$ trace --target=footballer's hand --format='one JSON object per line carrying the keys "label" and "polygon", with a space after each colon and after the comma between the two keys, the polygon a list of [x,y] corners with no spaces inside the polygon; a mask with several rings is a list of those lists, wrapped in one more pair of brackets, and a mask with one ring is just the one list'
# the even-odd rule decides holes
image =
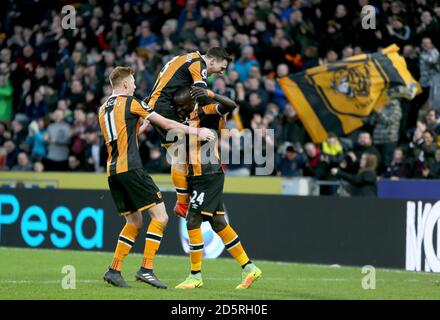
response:
{"label": "footballer's hand", "polygon": [[190,90],[190,94],[193,99],[209,97],[212,98],[215,96],[214,92],[208,89],[203,88],[195,86],[192,86]]}
{"label": "footballer's hand", "polygon": [[149,126],[150,122],[148,120],[144,120],[142,124],[139,129],[138,135],[140,135],[146,132],[147,132],[147,130]]}
{"label": "footballer's hand", "polygon": [[207,128],[201,128],[200,130],[199,128],[198,134],[199,138],[203,141],[211,141],[216,139],[216,134],[211,130]]}

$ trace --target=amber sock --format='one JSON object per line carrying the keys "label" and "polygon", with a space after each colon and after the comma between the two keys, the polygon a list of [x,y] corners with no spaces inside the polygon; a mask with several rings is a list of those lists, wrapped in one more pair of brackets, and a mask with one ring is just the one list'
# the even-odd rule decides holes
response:
{"label": "amber sock", "polygon": [[114,257],[112,262],[110,268],[115,270],[120,271],[123,261],[128,253],[129,253],[134,243],[139,230],[136,226],[126,223],[119,236],[117,246],[115,250]]}
{"label": "amber sock", "polygon": [[222,240],[226,248],[233,258],[243,267],[250,262],[250,260],[247,255],[240,241],[236,232],[232,228],[229,223],[225,228],[218,233]]}
{"label": "amber sock", "polygon": [[157,251],[158,251],[163,235],[164,230],[166,226],[165,224],[158,221],[154,219],[152,219],[148,227],[146,235],[145,243],[144,256],[142,264],[143,268],[153,270],[153,261]]}
{"label": "amber sock", "polygon": [[190,253],[191,269],[191,273],[193,274],[197,273],[201,271],[203,251],[204,244],[203,239],[202,232],[201,228],[195,228],[197,229],[188,230],[189,238]]}

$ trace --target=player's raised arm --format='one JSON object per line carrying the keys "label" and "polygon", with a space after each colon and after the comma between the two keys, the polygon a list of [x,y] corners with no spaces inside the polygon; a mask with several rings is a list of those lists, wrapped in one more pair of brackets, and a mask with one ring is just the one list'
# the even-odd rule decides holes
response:
{"label": "player's raised arm", "polygon": [[232,111],[233,110],[238,107],[238,106],[235,101],[223,95],[217,94],[210,90],[199,87],[193,86],[190,90],[191,97],[194,99],[206,98],[210,98],[214,100],[219,103],[218,107],[217,108],[217,112],[222,115]]}

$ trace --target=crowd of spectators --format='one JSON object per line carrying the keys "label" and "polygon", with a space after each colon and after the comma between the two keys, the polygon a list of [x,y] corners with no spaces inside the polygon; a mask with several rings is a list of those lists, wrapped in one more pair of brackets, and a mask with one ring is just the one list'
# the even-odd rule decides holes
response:
{"label": "crowd of spectators", "polygon": [[[377,167],[373,169],[377,175],[388,178],[440,178],[440,129],[439,122],[440,100],[440,2],[427,0],[257,0],[253,1],[193,0],[130,0],[100,0],[55,1],[3,0],[0,4],[0,170],[51,171],[62,170],[103,172],[106,157],[97,119],[97,109],[112,92],[107,79],[114,65],[123,65],[133,67],[137,84],[136,96],[143,98],[149,94],[159,70],[172,56],[195,50],[202,52],[213,46],[224,46],[235,58],[223,76],[208,78],[209,86],[216,92],[230,96],[238,102],[241,125],[231,118],[227,126],[251,129],[274,129],[275,137],[265,142],[275,145],[276,165],[273,174],[285,176],[310,176],[325,180],[336,180],[346,173],[355,175],[362,170],[361,160],[363,153],[376,155]],[[394,99],[379,112],[372,114],[363,128],[346,137],[338,137],[332,134],[320,145],[313,144],[277,82],[276,78],[362,53],[372,53],[393,43],[399,46],[410,71],[422,86],[424,92],[412,101]],[[140,138],[140,149],[146,169],[152,172],[167,172],[169,168],[155,130],[150,127]],[[363,29],[362,24],[362,7],[373,5],[376,11],[376,29]],[[62,7],[68,4],[76,6],[75,29],[63,28]],[[255,173],[255,164],[226,166],[230,174],[251,175]],[[238,143],[232,147],[245,149],[246,145]]]}

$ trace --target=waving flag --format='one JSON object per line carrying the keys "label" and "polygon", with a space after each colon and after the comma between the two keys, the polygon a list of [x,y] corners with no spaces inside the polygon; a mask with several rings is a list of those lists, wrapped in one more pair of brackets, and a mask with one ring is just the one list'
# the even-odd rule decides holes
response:
{"label": "waving flag", "polygon": [[377,53],[366,55],[358,55],[345,60],[312,68],[300,73],[278,79],[279,84],[285,93],[290,103],[294,108],[314,143],[319,143],[326,139],[328,132],[333,132],[339,135],[345,135],[363,126],[365,120],[373,110],[379,111],[388,101],[389,97],[400,97],[412,99],[421,92],[420,86],[408,70],[404,58],[398,54],[399,48],[394,44]]}

